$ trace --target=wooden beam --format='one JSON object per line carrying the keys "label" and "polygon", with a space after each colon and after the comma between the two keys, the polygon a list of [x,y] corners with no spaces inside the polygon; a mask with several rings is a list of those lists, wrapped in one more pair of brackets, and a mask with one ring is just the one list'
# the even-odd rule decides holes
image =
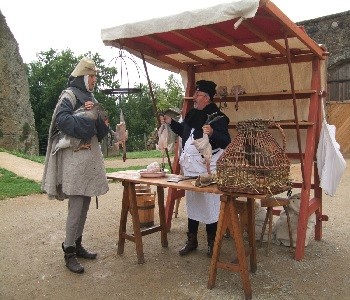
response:
{"label": "wooden beam", "polygon": [[326,52],[323,51],[320,46],[318,46],[316,42],[312,39],[300,28],[293,22],[271,1],[267,1],[264,5],[264,10],[278,20],[280,24],[284,27],[284,29],[291,33],[310,49],[310,51],[320,59],[325,59]]}
{"label": "wooden beam", "polygon": [[172,33],[178,37],[183,39],[187,41],[189,43],[191,43],[201,48],[201,50],[205,50],[221,58],[229,63],[233,65],[235,65],[237,62],[238,61],[233,58],[228,56],[215,48],[208,48],[207,45],[197,39],[196,38],[182,32],[178,31],[172,31]]}
{"label": "wooden beam", "polygon": [[147,56],[154,58],[154,59],[182,70],[186,71],[188,67],[188,65],[182,63],[176,60],[170,58],[164,55],[159,55],[147,46],[143,44],[131,42],[130,40],[119,40],[121,41],[116,41],[117,46],[115,47],[121,48],[119,47],[123,48],[124,46],[134,51],[135,51],[135,55],[142,52]]}
{"label": "wooden beam", "polygon": [[274,48],[280,53],[285,56],[287,55],[287,53],[284,47],[283,47],[278,43],[274,40],[269,39],[269,37],[259,29],[248,19],[247,19],[243,21],[241,25],[248,29],[251,32],[258,37],[263,41],[267,43],[272,47]]}
{"label": "wooden beam", "polygon": [[208,67],[213,67],[214,65],[210,62],[207,60],[201,58],[187,51],[183,51],[180,49],[170,44],[169,42],[161,40],[160,38],[156,37],[153,35],[147,35],[149,36],[145,36],[145,38],[149,39],[169,49],[175,53],[172,54],[181,54],[190,58],[201,64],[205,65]]}
{"label": "wooden beam", "polygon": [[[269,58],[264,60],[263,62],[254,60],[249,60],[241,62],[234,66],[227,64],[216,65],[215,68],[210,68],[203,66],[195,66],[196,72],[196,73],[216,71],[235,69],[247,68],[267,66],[276,65],[287,64],[287,58],[285,57],[276,57],[272,58]],[[292,63],[297,63],[308,62],[312,61],[313,55],[314,54],[310,54],[306,55],[302,55],[294,56],[292,59]]]}
{"label": "wooden beam", "polygon": [[231,45],[237,48],[252,57],[259,61],[263,62],[264,58],[259,54],[248,47],[242,44],[237,43],[231,36],[221,30],[220,30],[213,25],[205,25],[207,26],[203,26],[204,29],[216,36],[229,43],[228,47],[230,45]]}

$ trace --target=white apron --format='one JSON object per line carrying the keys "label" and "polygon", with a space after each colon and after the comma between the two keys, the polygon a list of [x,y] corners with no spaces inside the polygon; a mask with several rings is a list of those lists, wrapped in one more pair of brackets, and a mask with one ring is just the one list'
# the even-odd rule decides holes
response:
{"label": "white apron", "polygon": [[[218,221],[220,206],[220,195],[207,193],[189,191],[185,191],[186,203],[188,218],[207,224],[210,224]],[[185,144],[179,160],[184,176],[197,176],[203,174],[207,174],[207,170],[204,159],[192,143],[193,139],[193,129]],[[215,173],[216,167],[216,162],[224,150],[220,148],[212,157],[210,165],[210,170]]]}

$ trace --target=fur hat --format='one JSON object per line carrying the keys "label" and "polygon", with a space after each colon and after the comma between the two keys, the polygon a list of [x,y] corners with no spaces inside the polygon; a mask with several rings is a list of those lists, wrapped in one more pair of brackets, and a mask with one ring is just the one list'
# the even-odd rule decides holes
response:
{"label": "fur hat", "polygon": [[213,100],[213,98],[216,93],[216,87],[217,85],[212,81],[202,80],[200,80],[196,82],[195,90],[204,92],[208,94],[211,100]]}
{"label": "fur hat", "polygon": [[71,76],[75,77],[87,75],[97,75],[98,71],[97,69],[94,61],[88,58],[85,57],[80,60],[80,61],[76,66],[72,73],[71,72]]}

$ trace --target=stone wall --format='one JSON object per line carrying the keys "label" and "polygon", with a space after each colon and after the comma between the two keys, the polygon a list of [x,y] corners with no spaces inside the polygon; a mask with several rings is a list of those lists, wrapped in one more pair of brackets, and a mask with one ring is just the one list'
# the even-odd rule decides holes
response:
{"label": "stone wall", "polygon": [[320,44],[324,44],[329,53],[328,64],[328,77],[327,100],[330,101],[326,107],[327,117],[327,121],[331,124],[336,126],[336,140],[340,145],[340,149],[343,154],[350,154],[350,146],[349,135],[350,125],[348,121],[348,113],[350,110],[349,93],[350,95],[350,76],[349,72],[350,68],[350,11],[339,13],[297,23],[299,25],[303,25],[308,35]]}
{"label": "stone wall", "polygon": [[9,150],[14,150],[33,155],[38,155],[38,135],[35,126],[34,116],[29,99],[29,88],[28,81],[25,70],[25,66],[19,52],[18,45],[6,22],[6,20],[0,10],[0,147]]}
{"label": "stone wall", "polygon": [[328,61],[328,68],[331,68],[340,63],[344,63],[344,61],[349,61],[350,65],[350,11],[339,13],[296,23],[303,26],[310,37],[316,41],[317,43],[325,45],[330,54]]}

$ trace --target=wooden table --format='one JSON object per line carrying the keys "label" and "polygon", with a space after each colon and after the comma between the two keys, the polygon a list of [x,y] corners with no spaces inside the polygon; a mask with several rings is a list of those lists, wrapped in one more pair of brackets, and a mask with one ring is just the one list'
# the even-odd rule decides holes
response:
{"label": "wooden table", "polygon": [[[118,180],[122,181],[124,188],[123,192],[122,207],[119,231],[119,237],[117,253],[120,255],[124,252],[125,239],[135,242],[138,261],[141,264],[145,262],[144,258],[142,236],[156,232],[161,231],[161,243],[163,247],[168,247],[167,234],[167,228],[165,218],[164,195],[164,188],[170,188],[207,193],[221,194],[221,201],[220,212],[217,231],[209,272],[208,287],[210,289],[214,287],[216,279],[217,269],[220,268],[235,272],[239,272],[242,280],[244,292],[246,299],[251,299],[252,293],[246,256],[250,256],[250,271],[255,272],[257,268],[255,237],[255,228],[254,197],[240,194],[224,194],[218,190],[217,185],[212,185],[205,187],[195,187],[192,183],[193,179],[181,181],[177,183],[167,181],[167,177],[157,178],[146,178],[140,177],[139,173],[134,171],[123,171],[106,174],[108,179]],[[141,230],[137,208],[136,197],[135,184],[147,184],[157,186],[160,225]],[[222,241],[227,228],[229,230],[234,242],[237,255],[237,259],[231,262],[223,262],[219,260],[219,255]],[[243,239],[242,231],[238,216],[237,207],[238,203],[237,198],[242,196],[247,198],[246,206],[248,213],[248,226],[249,248],[245,250]],[[131,212],[134,233],[129,235],[126,231],[126,226],[129,208]]]}

